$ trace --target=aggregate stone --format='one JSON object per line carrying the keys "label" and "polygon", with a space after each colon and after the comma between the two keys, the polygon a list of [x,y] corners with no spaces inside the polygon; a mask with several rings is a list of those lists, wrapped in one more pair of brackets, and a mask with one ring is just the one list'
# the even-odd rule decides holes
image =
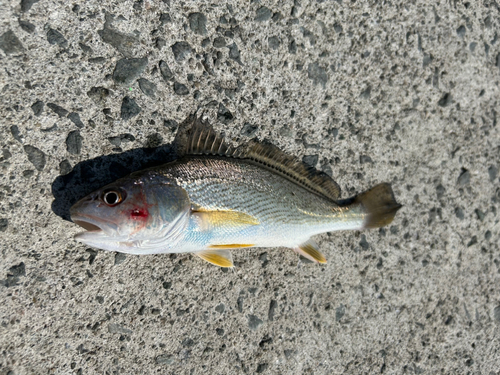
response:
{"label": "aggregate stone", "polygon": [[59,163],[59,170],[61,175],[65,175],[71,172],[72,171],[72,167],[70,163],[67,159],[65,159]]}
{"label": "aggregate stone", "polygon": [[138,77],[143,73],[148,63],[148,59],[146,58],[128,58],[120,59],[117,63],[113,72],[113,80],[118,83],[128,85],[134,81]]}
{"label": "aggregate stone", "polygon": [[308,66],[308,75],[309,79],[311,79],[315,85],[317,84],[321,84],[321,86],[325,87],[325,86],[328,81],[328,75],[326,70],[324,67],[320,66],[318,62],[314,62],[316,63],[310,63]]}
{"label": "aggregate stone", "polygon": [[302,161],[310,166],[315,167],[318,162],[319,158],[319,155],[305,155],[302,157]]}
{"label": "aggregate stone", "polygon": [[82,50],[83,51],[88,54],[92,54],[93,52],[92,48],[89,46],[85,44],[80,42],[78,45],[79,45],[79,46]]}
{"label": "aggregate stone", "polygon": [[8,219],[6,218],[0,218],[0,232],[4,232],[7,229],[8,225]]}
{"label": "aggregate stone", "polygon": [[47,36],[47,40],[50,44],[54,45],[58,45],[62,47],[66,47],[68,46],[68,42],[64,36],[57,30],[50,28],[48,28],[46,36]]}
{"label": "aggregate stone", "polygon": [[216,37],[213,42],[213,46],[216,48],[222,48],[226,46],[226,41],[224,37]]}
{"label": "aggregate stone", "polygon": [[80,154],[82,146],[82,139],[83,139],[78,130],[70,131],[66,139],[66,147],[68,152],[75,155]]}
{"label": "aggregate stone", "polygon": [[122,101],[121,110],[121,118],[124,120],[128,120],[138,115],[141,111],[141,109],[135,101],[134,99],[127,96],[125,96]]}
{"label": "aggregate stone", "polygon": [[126,254],[122,253],[117,253],[115,254],[114,265],[118,265],[123,263],[126,259]]}
{"label": "aggregate stone", "polygon": [[33,24],[27,21],[23,20],[19,20],[19,26],[25,31],[31,34],[35,32],[36,26]]}
{"label": "aggregate stone", "polygon": [[119,147],[123,141],[127,142],[131,142],[135,140],[135,137],[131,134],[120,134],[122,135],[111,137],[108,138],[109,142],[115,146]]}
{"label": "aggregate stone", "polygon": [[494,182],[498,174],[498,169],[495,165],[491,165],[488,169],[488,173],[490,181],[493,182]]}
{"label": "aggregate stone", "polygon": [[224,123],[228,123],[232,121],[234,118],[233,114],[221,103],[219,103],[217,114],[217,118],[222,122]]}
{"label": "aggregate stone", "polygon": [[175,360],[175,356],[170,354],[164,354],[157,356],[155,360],[156,364],[161,365],[170,365],[174,364]]}
{"label": "aggregate stone", "polygon": [[268,313],[268,319],[269,321],[273,321],[274,319],[275,313],[277,306],[277,301],[275,300],[271,300]]}
{"label": "aggregate stone", "polygon": [[2,158],[0,160],[6,160],[13,156],[12,155],[8,149],[4,148],[2,150]]}
{"label": "aggregate stone", "polygon": [[445,93],[438,102],[438,105],[441,107],[446,107],[450,105],[452,101],[452,97],[450,93]]}
{"label": "aggregate stone", "polygon": [[44,104],[44,102],[39,100],[38,100],[34,103],[33,103],[31,107],[35,116],[40,116],[43,110]]}
{"label": "aggregate stone", "polygon": [[8,30],[0,36],[0,49],[2,49],[3,50],[5,54],[12,54],[19,53],[23,52],[24,48],[22,44],[12,30]]}
{"label": "aggregate stone", "polygon": [[170,129],[170,130],[174,130],[178,127],[178,123],[174,120],[170,119],[165,119],[163,122],[164,126]]}
{"label": "aggregate stone", "polygon": [[134,48],[139,42],[138,38],[133,35],[123,33],[114,29],[113,27],[106,23],[103,29],[98,31],[99,36],[101,37],[104,42],[109,44],[115,48],[126,57],[133,57],[134,52]]}
{"label": "aggregate stone", "polygon": [[266,21],[270,19],[272,15],[272,13],[270,9],[264,6],[262,6],[257,9],[255,17],[255,21],[261,22]]}
{"label": "aggregate stone", "polygon": [[13,125],[10,127],[10,131],[15,140],[22,143],[22,140],[19,128],[17,125]]}
{"label": "aggregate stone", "polygon": [[258,365],[256,369],[256,373],[262,373],[266,371],[268,369],[269,365],[268,363],[262,363],[258,364]]}
{"label": "aggregate stone", "polygon": [[70,112],[67,117],[79,128],[83,128],[84,126],[83,122],[81,121],[79,113],[75,112]]}
{"label": "aggregate stone", "polygon": [[248,316],[248,325],[251,330],[257,330],[263,323],[263,321],[259,318],[253,314]]}
{"label": "aggregate stone", "polygon": [[466,33],[466,29],[463,25],[459,27],[456,31],[458,36],[462,38],[464,37]]}
{"label": "aggregate stone", "polygon": [[161,60],[159,63],[159,66],[160,72],[165,81],[168,81],[173,80],[174,76],[168,65],[165,61]]}
{"label": "aggregate stone", "polygon": [[241,65],[240,58],[240,52],[238,46],[235,44],[237,43],[232,43],[232,44],[228,46],[229,50],[229,57],[234,60],[238,61]]}
{"label": "aggregate stone", "polygon": [[268,39],[268,44],[270,49],[277,50],[279,47],[281,43],[280,40],[277,36],[273,36]]}
{"label": "aggregate stone", "polygon": [[188,17],[190,29],[197,34],[202,35],[206,35],[207,31],[206,26],[207,20],[206,16],[203,13],[197,12],[193,13],[191,13]]}
{"label": "aggregate stone", "polygon": [[187,42],[181,41],[182,42],[177,42],[171,46],[172,51],[174,55],[176,61],[181,61],[185,60],[188,56],[190,56],[192,52],[192,48],[191,47]]}
{"label": "aggregate stone", "polygon": [[167,13],[161,13],[159,20],[160,21],[162,25],[172,22],[171,16]]}
{"label": "aggregate stone", "polygon": [[68,112],[66,109],[54,103],[47,103],[47,106],[55,113],[61,118],[67,116]]}
{"label": "aggregate stone", "polygon": [[176,81],[174,83],[174,92],[178,95],[188,95],[189,93],[189,91],[187,87],[183,84]]}
{"label": "aggregate stone", "polygon": [[[26,276],[25,266],[24,262],[22,262],[9,268],[5,280],[0,280],[0,285],[2,285],[6,287],[10,287],[18,285],[20,278]],[[2,224],[0,220],[0,229],[2,225]]]}
{"label": "aggregate stone", "polygon": [[146,95],[152,98],[156,97],[155,96],[156,90],[157,89],[155,84],[151,82],[144,78],[140,78],[138,81],[139,86],[142,92]]}
{"label": "aggregate stone", "polygon": [[500,305],[499,305],[495,307],[493,311],[493,315],[496,323],[500,325]]}
{"label": "aggregate stone", "polygon": [[464,186],[470,184],[470,172],[467,170],[463,169],[459,177],[458,178],[457,182],[459,186]]}
{"label": "aggregate stone", "polygon": [[345,307],[344,305],[340,305],[340,306],[336,308],[335,317],[335,319],[337,322],[340,321],[345,314]]}
{"label": "aggregate stone", "polygon": [[98,102],[102,102],[109,96],[110,92],[107,88],[101,87],[91,87],[89,91],[87,93],[88,96]]}
{"label": "aggregate stone", "polygon": [[257,125],[253,125],[249,123],[245,123],[240,133],[245,136],[248,137],[252,137],[256,134],[258,130],[258,126]]}
{"label": "aggregate stone", "polygon": [[28,159],[38,171],[42,171],[44,169],[46,162],[46,156],[44,152],[43,152],[39,149],[31,145],[24,145],[24,150],[27,155]]}
{"label": "aggregate stone", "polygon": [[167,43],[165,39],[161,38],[157,38],[155,41],[155,44],[156,48],[160,50],[165,47]]}
{"label": "aggregate stone", "polygon": [[114,334],[114,333],[127,334],[131,334],[133,331],[119,324],[114,323],[110,323],[108,326],[108,332]]}
{"label": "aggregate stone", "polygon": [[22,13],[23,12],[28,12],[34,4],[38,2],[40,0],[21,0],[20,4]]}

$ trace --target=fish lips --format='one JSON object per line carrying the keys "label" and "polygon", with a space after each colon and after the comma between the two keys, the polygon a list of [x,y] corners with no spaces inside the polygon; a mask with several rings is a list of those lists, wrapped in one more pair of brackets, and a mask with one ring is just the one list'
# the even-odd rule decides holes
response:
{"label": "fish lips", "polygon": [[86,230],[75,235],[74,237],[77,241],[82,242],[87,244],[96,242],[97,241],[104,241],[108,240],[115,241],[119,240],[116,229],[116,224],[105,221],[101,218],[97,218],[89,215],[71,214],[71,220],[76,224]]}

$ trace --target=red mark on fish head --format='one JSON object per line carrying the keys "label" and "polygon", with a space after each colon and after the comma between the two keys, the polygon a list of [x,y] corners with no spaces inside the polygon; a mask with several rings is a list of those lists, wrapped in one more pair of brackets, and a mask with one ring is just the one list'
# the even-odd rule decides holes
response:
{"label": "red mark on fish head", "polygon": [[148,210],[146,208],[140,209],[142,208],[136,208],[131,211],[131,218],[135,220],[144,220],[148,218],[149,214]]}

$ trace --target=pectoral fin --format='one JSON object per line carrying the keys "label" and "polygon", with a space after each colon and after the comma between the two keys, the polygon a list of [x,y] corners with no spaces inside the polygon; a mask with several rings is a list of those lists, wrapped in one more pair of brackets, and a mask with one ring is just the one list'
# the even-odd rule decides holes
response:
{"label": "pectoral fin", "polygon": [[309,240],[295,248],[294,249],[297,253],[310,260],[316,263],[320,263],[325,264],[327,263],[326,259],[322,253],[318,250],[318,246],[313,240],[309,239]]}
{"label": "pectoral fin", "polygon": [[192,214],[199,219],[199,225],[201,230],[207,230],[224,227],[229,228],[233,227],[234,228],[246,226],[258,225],[259,221],[254,217],[245,213],[237,211],[231,211],[203,210],[203,209],[192,209]]}
{"label": "pectoral fin", "polygon": [[232,255],[229,250],[206,250],[194,253],[194,254],[198,256],[204,260],[212,264],[216,265],[220,267],[233,267]]}

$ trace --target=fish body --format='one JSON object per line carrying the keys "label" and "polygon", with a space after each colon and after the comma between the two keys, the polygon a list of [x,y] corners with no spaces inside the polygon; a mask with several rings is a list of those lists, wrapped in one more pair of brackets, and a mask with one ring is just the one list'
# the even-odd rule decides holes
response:
{"label": "fish body", "polygon": [[316,234],[333,231],[359,229],[382,226],[391,222],[400,205],[395,201],[390,184],[381,184],[366,192],[347,200],[339,200],[340,190],[337,184],[326,175],[307,166],[273,146],[253,141],[236,148],[229,145],[207,124],[190,117],[179,131],[177,138],[181,156],[178,160],[164,165],[136,172],[93,193],[76,203],[71,209],[72,221],[90,230],[76,235],[77,240],[97,248],[134,254],[173,253],[193,253],[212,263],[222,266],[232,266],[231,249],[246,247],[290,247],[313,261],[325,263],[325,258],[310,238]]}

